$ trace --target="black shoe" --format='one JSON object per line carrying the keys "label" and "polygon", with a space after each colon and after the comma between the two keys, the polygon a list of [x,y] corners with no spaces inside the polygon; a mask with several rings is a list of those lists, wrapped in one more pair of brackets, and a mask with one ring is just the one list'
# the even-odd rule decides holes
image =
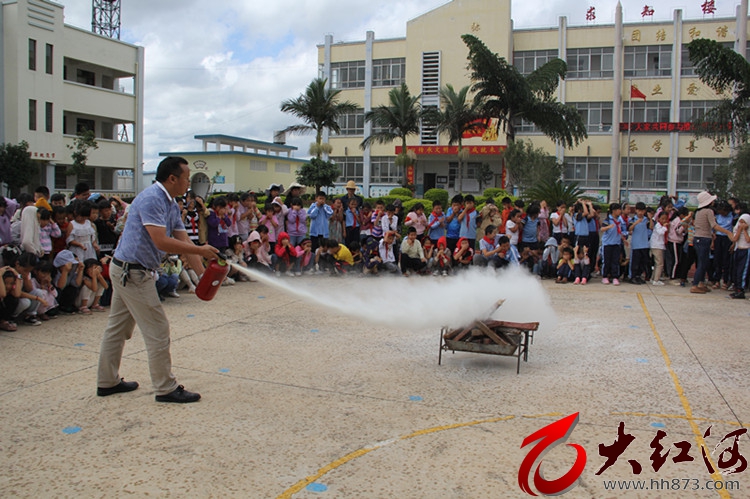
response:
{"label": "black shoe", "polygon": [[736,292],[729,295],[732,299],[745,299],[745,295],[743,290],[742,292]]}
{"label": "black shoe", "polygon": [[192,392],[185,390],[183,385],[179,385],[178,388],[168,394],[164,395],[157,395],[154,399],[158,402],[162,402],[185,403],[197,402],[201,398],[200,394]]}
{"label": "black shoe", "polygon": [[113,387],[105,388],[97,387],[97,395],[101,397],[112,395],[112,394],[128,392],[136,390],[140,386],[136,381],[128,382],[124,381],[124,378],[121,378],[121,382]]}

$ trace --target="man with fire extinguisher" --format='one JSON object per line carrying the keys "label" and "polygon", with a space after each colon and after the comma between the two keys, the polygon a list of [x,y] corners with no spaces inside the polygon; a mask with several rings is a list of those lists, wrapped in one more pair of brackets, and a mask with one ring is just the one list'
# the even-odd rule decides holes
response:
{"label": "man with fire extinguisher", "polygon": [[191,403],[200,400],[200,395],[186,390],[178,384],[172,372],[170,349],[170,327],[155,286],[154,277],[165,253],[186,255],[191,268],[202,273],[203,265],[201,259],[215,259],[219,250],[209,245],[197,246],[188,237],[175,197],[184,195],[190,183],[190,171],[187,161],[180,157],[167,157],[158,165],[155,182],[138,195],[130,206],[126,224],[114,254],[110,268],[113,291],[109,320],[102,339],[98,371],[97,396],[103,396],[132,391],[138,388],[138,383],[120,377],[119,370],[125,341],[131,338],[135,325],[139,326],[145,342],[152,382],[157,402]]}

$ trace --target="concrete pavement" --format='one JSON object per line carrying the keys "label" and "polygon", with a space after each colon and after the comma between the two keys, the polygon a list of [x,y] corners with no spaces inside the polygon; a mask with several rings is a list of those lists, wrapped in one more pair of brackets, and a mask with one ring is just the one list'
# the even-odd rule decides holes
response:
{"label": "concrete pavement", "polygon": [[[0,494],[4,497],[118,497],[473,498],[528,497],[518,486],[519,467],[532,446],[520,449],[523,438],[576,411],[581,419],[567,441],[584,447],[588,460],[580,481],[565,497],[750,497],[750,471],[730,475],[719,485],[736,489],[721,493],[707,489],[719,475],[710,476],[699,447],[704,441],[710,453],[726,434],[750,424],[750,379],[747,365],[750,303],[726,299],[726,291],[694,296],[678,286],[603,286],[596,281],[584,287],[543,282],[557,316],[557,327],[537,333],[527,361],[516,376],[515,358],[445,351],[442,366],[437,365],[439,338],[437,329],[412,330],[374,325],[320,308],[258,281],[223,288],[214,302],[204,303],[188,294],[164,303],[172,325],[172,356],[178,381],[204,397],[198,404],[156,404],[150,384],[144,346],[138,330],[126,347],[121,374],[142,384],[138,391],[101,398],[94,395],[98,347],[107,314],[62,317],[38,327],[20,326],[17,332],[0,334],[0,456]],[[596,476],[606,459],[599,455],[598,445],[614,443],[620,421],[635,438],[612,467]],[[560,445],[544,457],[545,476],[551,480],[567,472],[577,457],[574,448]],[[662,442],[669,455],[659,472],[652,470],[650,444],[660,429],[667,433]],[[645,480],[647,486],[656,486],[660,480],[660,491],[608,490],[604,481]],[[693,461],[673,463],[679,441],[690,442]],[[739,441],[738,452],[750,460],[750,445],[745,434]],[[627,460],[637,461],[643,468],[636,476]],[[680,489],[663,490],[679,478]],[[717,468],[720,451],[710,461]],[[440,307],[439,298],[424,297]]]}

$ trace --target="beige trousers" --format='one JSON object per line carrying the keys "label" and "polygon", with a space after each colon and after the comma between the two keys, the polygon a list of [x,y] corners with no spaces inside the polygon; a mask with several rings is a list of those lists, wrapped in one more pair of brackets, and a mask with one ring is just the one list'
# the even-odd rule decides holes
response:
{"label": "beige trousers", "polygon": [[664,267],[664,254],[665,250],[651,248],[650,250],[652,255],[654,259],[654,273],[653,271],[652,281],[657,281],[661,278]]}
{"label": "beige trousers", "polygon": [[119,369],[126,339],[131,339],[136,324],[140,329],[145,343],[152,382],[156,395],[165,395],[175,390],[178,386],[172,371],[170,348],[170,331],[169,324],[157,293],[154,279],[148,271],[131,269],[125,287],[121,282],[123,271],[121,267],[113,264],[109,267],[113,289],[113,293],[108,323],[102,339],[98,371],[98,387],[107,388],[117,385],[120,381]]}

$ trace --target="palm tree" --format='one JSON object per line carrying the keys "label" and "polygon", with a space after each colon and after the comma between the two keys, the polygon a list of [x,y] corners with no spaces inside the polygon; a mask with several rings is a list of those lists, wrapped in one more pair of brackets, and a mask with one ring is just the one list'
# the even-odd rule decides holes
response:
{"label": "palm tree", "polygon": [[[389,105],[380,105],[365,114],[365,122],[371,122],[375,131],[363,140],[360,146],[363,150],[374,143],[381,144],[388,144],[400,138],[402,145],[402,152],[396,157],[396,164],[403,167],[411,164],[414,159],[407,151],[407,137],[420,133],[420,122],[426,114],[419,102],[422,95],[412,96],[406,84],[402,83],[400,87],[392,89],[389,93]],[[404,186],[406,183],[406,178],[404,178]]]}
{"label": "palm tree", "polygon": [[700,38],[688,43],[689,57],[700,80],[720,94],[731,90],[733,97],[720,100],[717,106],[707,111],[703,117],[692,121],[697,135],[711,138],[718,141],[728,140],[735,146],[747,143],[750,132],[750,63],[740,54],[716,41]]}
{"label": "palm tree", "polygon": [[465,132],[476,130],[482,126],[478,121],[480,117],[478,106],[476,101],[467,102],[467,97],[470,87],[465,85],[457,94],[450,83],[440,90],[440,95],[444,110],[437,112],[437,132],[448,134],[449,145],[458,144],[458,167],[456,189],[460,193],[462,189],[463,163],[468,156],[469,150],[462,147],[462,139]]}
{"label": "palm tree", "polygon": [[328,153],[332,150],[328,144],[322,144],[322,136],[325,129],[336,133],[340,132],[339,118],[346,114],[355,113],[358,109],[357,105],[349,101],[343,102],[338,102],[338,95],[342,90],[327,88],[327,79],[321,78],[315,78],[307,87],[304,93],[295,99],[286,100],[281,103],[281,111],[292,115],[302,120],[304,123],[287,127],[283,132],[296,133],[307,133],[314,132],[316,136],[315,143],[311,144],[310,153],[320,159],[323,152]]}
{"label": "palm tree", "polygon": [[497,117],[505,131],[508,142],[515,141],[514,119],[522,118],[536,125],[545,135],[569,148],[582,142],[587,136],[585,123],[575,107],[566,105],[555,100],[554,94],[559,84],[560,79],[564,79],[567,68],[566,63],[560,59],[553,59],[525,77],[512,65],[503,58],[492,52],[476,37],[467,34],[461,37],[469,49],[468,59],[476,102],[481,106],[484,117]]}

